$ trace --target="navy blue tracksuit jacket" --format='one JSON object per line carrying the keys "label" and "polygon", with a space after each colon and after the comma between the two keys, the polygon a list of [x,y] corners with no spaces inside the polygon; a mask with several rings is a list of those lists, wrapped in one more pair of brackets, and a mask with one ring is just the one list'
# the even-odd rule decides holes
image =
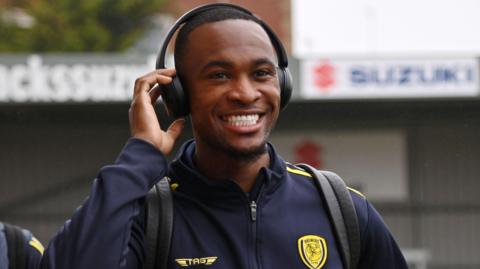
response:
{"label": "navy blue tracksuit jacket", "polygon": [[[164,156],[149,143],[136,139],[130,139],[114,164],[103,168],[94,182],[92,192],[85,202],[65,224],[46,249],[42,263],[42,268],[142,268],[145,259],[143,210],[145,195],[156,182],[167,175],[171,178],[174,191],[174,223],[171,248],[167,268],[282,269],[322,268],[339,269],[343,267],[325,207],[310,175],[287,163],[276,154],[273,147],[269,144],[270,167],[261,169],[251,193],[245,194],[234,181],[227,179],[221,182],[213,182],[199,174],[192,160],[195,145],[192,140],[183,145],[177,158],[169,165]],[[360,224],[362,245],[360,269],[385,269],[408,268],[397,245],[379,215],[367,200],[358,193],[352,192]]]}

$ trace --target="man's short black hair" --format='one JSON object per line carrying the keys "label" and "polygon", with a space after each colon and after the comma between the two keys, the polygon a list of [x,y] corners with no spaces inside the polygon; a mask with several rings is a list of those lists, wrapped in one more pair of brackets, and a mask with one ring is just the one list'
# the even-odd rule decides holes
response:
{"label": "man's short black hair", "polygon": [[175,66],[177,70],[177,76],[182,79],[183,72],[182,64],[184,61],[184,57],[186,53],[186,49],[188,41],[188,37],[191,32],[198,27],[204,24],[209,23],[233,19],[249,20],[258,23],[260,26],[260,20],[254,16],[237,9],[229,7],[219,7],[215,8],[209,9],[197,14],[193,17],[188,20],[180,29],[177,34],[175,43],[174,52]]}

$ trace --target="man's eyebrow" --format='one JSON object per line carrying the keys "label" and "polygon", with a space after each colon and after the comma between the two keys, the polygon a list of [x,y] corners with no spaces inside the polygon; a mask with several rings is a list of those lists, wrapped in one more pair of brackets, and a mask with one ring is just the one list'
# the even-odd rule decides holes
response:
{"label": "man's eyebrow", "polygon": [[227,68],[233,66],[233,64],[231,62],[222,60],[214,60],[209,62],[204,66],[203,67],[201,71],[202,72],[208,69],[208,68],[215,67],[220,67]]}
{"label": "man's eyebrow", "polygon": [[[201,72],[203,72],[208,69],[214,67],[230,68],[234,65],[232,62],[223,60],[212,60],[202,67]],[[276,63],[274,62],[269,58],[258,58],[260,59],[256,59],[252,62],[252,66],[267,65],[274,67],[276,66]]]}
{"label": "man's eyebrow", "polygon": [[257,66],[260,65],[265,65],[263,64],[269,65],[273,67],[274,67],[276,66],[276,62],[275,64],[270,58],[259,58],[261,59],[257,59],[253,61],[253,65]]}

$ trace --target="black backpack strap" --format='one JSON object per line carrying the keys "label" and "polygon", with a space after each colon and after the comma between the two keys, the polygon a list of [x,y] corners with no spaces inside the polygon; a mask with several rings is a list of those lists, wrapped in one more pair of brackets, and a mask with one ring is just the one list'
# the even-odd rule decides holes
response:
{"label": "black backpack strap", "polygon": [[25,245],[25,236],[21,228],[7,223],[3,223],[4,227],[5,235],[7,243],[7,250],[9,262],[9,269],[26,269],[26,257],[27,257]]}
{"label": "black backpack strap", "polygon": [[360,232],[357,214],[350,194],[344,182],[339,176],[334,173],[326,171],[320,171],[306,164],[299,164],[298,166],[311,174],[315,180],[317,186],[322,193],[328,208],[331,219],[333,223],[334,229],[340,248],[340,252],[343,259],[343,264],[346,269],[355,269],[357,268],[360,256],[361,245],[360,240]]}
{"label": "black backpack strap", "polygon": [[357,269],[360,258],[361,252],[361,241],[360,228],[356,211],[350,192],[344,182],[342,178],[336,174],[332,172],[326,171],[321,171],[326,177],[329,181],[333,188],[337,196],[339,203],[345,222],[346,229],[350,248],[351,266],[352,269]]}
{"label": "black backpack strap", "polygon": [[170,248],[171,236],[173,225],[173,198],[168,177],[164,177],[148,192],[146,199],[146,238],[145,242],[146,246],[146,260],[144,268],[147,269],[167,269],[167,261]]}

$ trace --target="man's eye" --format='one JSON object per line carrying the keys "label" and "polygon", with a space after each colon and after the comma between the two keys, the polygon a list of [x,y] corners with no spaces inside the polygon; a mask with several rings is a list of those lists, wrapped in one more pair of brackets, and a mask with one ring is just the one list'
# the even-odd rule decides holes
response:
{"label": "man's eye", "polygon": [[258,70],[255,72],[255,76],[258,77],[263,77],[272,75],[272,72],[271,72],[267,70]]}
{"label": "man's eye", "polygon": [[227,73],[223,72],[216,72],[212,74],[209,76],[213,79],[226,79],[228,78]]}

